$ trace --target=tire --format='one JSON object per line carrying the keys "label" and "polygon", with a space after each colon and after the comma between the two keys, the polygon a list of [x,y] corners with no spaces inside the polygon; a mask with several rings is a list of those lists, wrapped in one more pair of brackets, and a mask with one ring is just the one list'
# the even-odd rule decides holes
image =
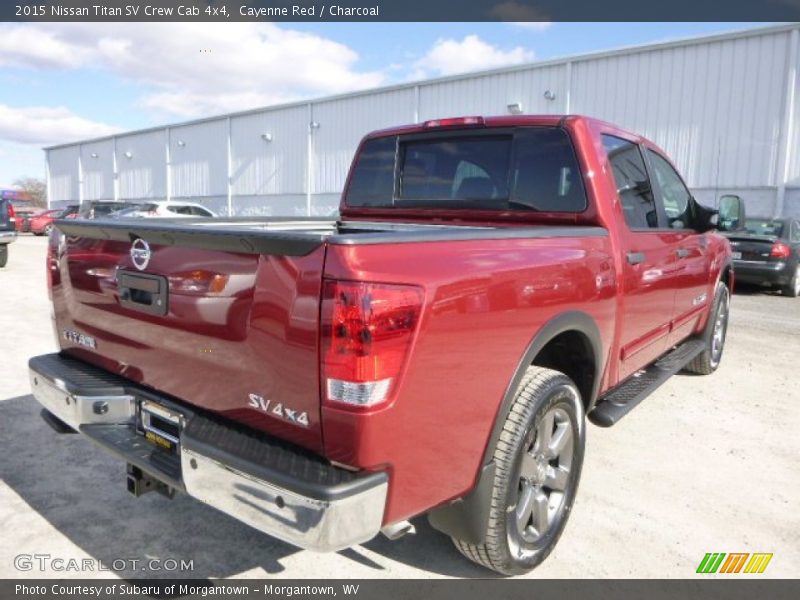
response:
{"label": "tire", "polygon": [[8,259],[8,246],[3,243],[0,247],[0,268],[4,268],[6,266]]}
{"label": "tire", "polygon": [[585,450],[585,416],[580,394],[574,383],[564,373],[532,365],[524,375],[494,453],[495,471],[489,517],[483,544],[475,545],[453,538],[456,547],[463,555],[478,564],[504,575],[514,575],[526,573],[542,562],[554,548],[564,529],[575,499]]}
{"label": "tire", "polygon": [[716,290],[712,312],[703,335],[706,348],[685,366],[684,370],[695,374],[706,375],[713,373],[719,366],[724,348],[730,309],[730,293],[727,286],[722,282],[718,282]]}
{"label": "tire", "polygon": [[800,265],[795,267],[793,276],[789,283],[781,288],[782,294],[786,296],[794,298],[800,296]]}

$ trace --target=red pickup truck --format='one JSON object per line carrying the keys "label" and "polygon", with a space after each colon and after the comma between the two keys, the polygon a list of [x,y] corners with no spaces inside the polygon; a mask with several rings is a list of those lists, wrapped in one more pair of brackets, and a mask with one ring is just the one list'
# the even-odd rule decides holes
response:
{"label": "red pickup truck", "polygon": [[647,140],[608,124],[578,115],[441,119],[369,134],[360,144],[343,194],[340,219],[95,220],[60,220],[50,242],[47,268],[60,353],[30,359],[30,384],[48,422],[59,432],[78,431],[127,463],[127,486],[132,493],[182,491],[267,533],[304,548],[331,551],[366,541],[380,532],[395,538],[413,529],[408,520],[424,513],[471,560],[504,574],[527,572],[549,554],[562,532],[575,499],[584,452],[586,419],[610,427],[679,369],[706,374],[717,369],[723,349],[733,277],[729,244],[715,229],[716,212],[698,205],[664,153]]}

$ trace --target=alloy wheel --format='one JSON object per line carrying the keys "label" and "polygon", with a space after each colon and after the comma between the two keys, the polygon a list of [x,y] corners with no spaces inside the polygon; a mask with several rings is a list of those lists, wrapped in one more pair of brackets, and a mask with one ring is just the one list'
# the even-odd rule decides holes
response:
{"label": "alloy wheel", "polygon": [[721,299],[717,313],[712,336],[711,358],[713,362],[718,362],[721,355],[724,344],[726,334],[729,311],[729,293],[726,291]]}
{"label": "alloy wheel", "polygon": [[554,407],[547,411],[526,440],[524,453],[521,461],[518,494],[518,500],[510,515],[521,539],[529,543],[536,543],[546,534],[561,515],[570,478],[574,452],[574,438],[572,421],[567,411],[559,407]]}

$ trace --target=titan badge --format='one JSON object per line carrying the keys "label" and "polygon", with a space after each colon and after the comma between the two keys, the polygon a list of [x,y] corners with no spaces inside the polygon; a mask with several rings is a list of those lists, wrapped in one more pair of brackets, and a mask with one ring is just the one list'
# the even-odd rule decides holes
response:
{"label": "titan badge", "polygon": [[97,345],[95,338],[81,333],[77,331],[65,329],[62,333],[64,340],[82,346],[93,349],[96,349]]}

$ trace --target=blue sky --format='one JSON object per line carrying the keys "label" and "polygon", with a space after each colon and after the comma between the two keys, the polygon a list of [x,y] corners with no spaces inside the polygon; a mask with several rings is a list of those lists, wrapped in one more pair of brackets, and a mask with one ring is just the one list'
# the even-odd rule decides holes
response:
{"label": "blue sky", "polygon": [[578,23],[522,24],[489,23],[269,24],[4,24],[0,24],[0,184],[5,187],[20,176],[43,176],[42,146],[286,101],[310,98],[412,80],[646,43],[761,26],[753,23]]}

